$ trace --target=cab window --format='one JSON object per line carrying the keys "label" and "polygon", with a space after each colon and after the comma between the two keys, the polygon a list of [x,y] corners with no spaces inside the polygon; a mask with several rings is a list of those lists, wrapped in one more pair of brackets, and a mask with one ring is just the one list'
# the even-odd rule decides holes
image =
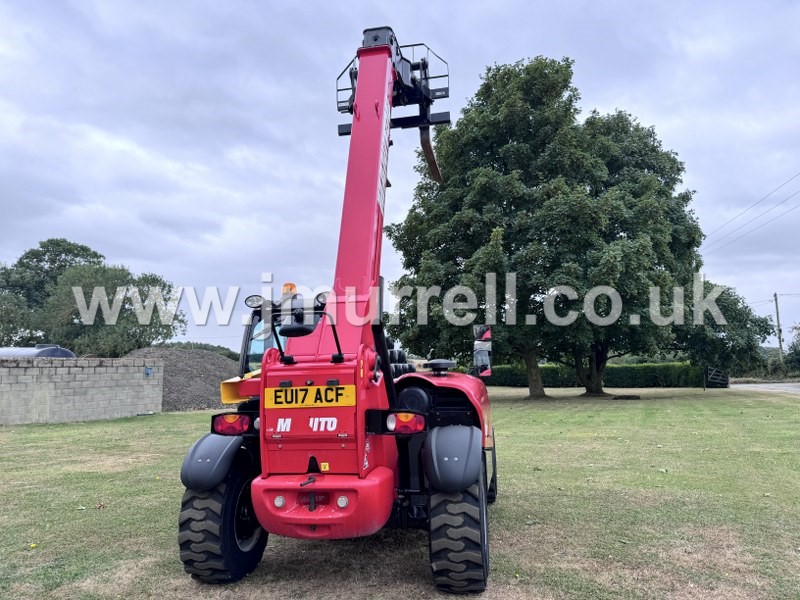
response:
{"label": "cab window", "polygon": [[[277,344],[274,336],[272,330],[265,330],[264,322],[260,320],[253,327],[247,354],[247,371],[254,371],[261,368],[263,355],[268,348],[277,348]],[[280,342],[285,348],[286,339],[284,336],[280,336]],[[277,327],[278,335],[280,335],[280,326]]]}

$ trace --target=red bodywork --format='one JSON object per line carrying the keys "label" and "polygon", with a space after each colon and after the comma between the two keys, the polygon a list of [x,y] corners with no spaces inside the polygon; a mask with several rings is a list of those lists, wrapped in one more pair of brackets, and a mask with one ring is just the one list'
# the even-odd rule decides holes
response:
{"label": "red bodywork", "polygon": [[[372,534],[386,525],[396,494],[398,451],[394,436],[366,433],[366,410],[390,408],[383,379],[373,380],[377,355],[371,325],[378,307],[379,274],[392,98],[395,77],[390,46],[378,46],[358,49],[358,74],[334,286],[325,310],[334,316],[345,362],[331,363],[336,347],[328,319],[323,319],[309,336],[289,338],[285,352],[294,357],[295,364],[282,364],[278,350],[270,349],[264,354],[261,377],[240,382],[240,397],[260,396],[261,475],[252,482],[252,501],[260,523],[270,533],[303,538],[347,538]],[[265,408],[265,389],[328,385],[335,379],[338,386],[355,386],[356,406],[305,408]],[[406,375],[397,382],[414,377],[430,385],[460,389],[473,404],[481,422],[485,447],[493,447],[488,400],[482,381],[460,373],[435,377],[421,373]],[[324,499],[312,512],[304,501],[310,492]],[[315,462],[321,467],[309,484],[309,464]],[[344,495],[347,506],[341,509],[336,501]],[[277,496],[284,497],[281,507],[275,506]]]}

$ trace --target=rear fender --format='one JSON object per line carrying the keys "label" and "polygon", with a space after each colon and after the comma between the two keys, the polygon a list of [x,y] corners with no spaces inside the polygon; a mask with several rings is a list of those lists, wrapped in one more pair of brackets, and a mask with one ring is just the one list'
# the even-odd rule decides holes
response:
{"label": "rear fender", "polygon": [[208,433],[201,438],[191,447],[182,464],[180,475],[182,483],[186,488],[198,491],[208,490],[220,483],[228,473],[236,455],[243,443],[243,436],[225,436],[213,433]]}
{"label": "rear fender", "polygon": [[447,389],[457,393],[463,398],[464,410],[474,414],[475,418],[472,424],[481,429],[483,436],[483,447],[487,449],[493,447],[494,443],[489,397],[485,385],[479,378],[459,373],[448,373],[444,376],[435,376],[427,372],[416,372],[405,375],[398,379],[396,384],[398,396],[404,389],[413,386],[422,387],[432,390],[435,395],[437,390]]}
{"label": "rear fender", "polygon": [[479,476],[483,460],[482,442],[482,431],[477,427],[454,425],[433,428],[428,434],[423,450],[423,464],[426,476],[432,487],[439,492],[454,493],[462,491],[474,483]]}

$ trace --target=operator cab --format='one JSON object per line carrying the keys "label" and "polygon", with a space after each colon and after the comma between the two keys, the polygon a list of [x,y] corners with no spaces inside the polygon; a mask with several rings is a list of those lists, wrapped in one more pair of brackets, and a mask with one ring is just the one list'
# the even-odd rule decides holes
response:
{"label": "operator cab", "polygon": [[252,295],[245,299],[246,306],[252,310],[249,321],[245,328],[240,354],[239,376],[243,377],[247,374],[260,370],[263,356],[267,349],[281,347],[285,342],[285,337],[280,335],[280,323],[269,328],[263,319],[264,315],[263,306],[267,301],[260,295]]}
{"label": "operator cab", "polygon": [[[308,306],[293,283],[287,283],[282,287],[280,301],[272,302],[259,295],[248,296],[244,303],[252,310],[249,322],[246,326],[241,347],[239,377],[260,370],[264,353],[270,348],[275,348],[280,352],[283,362],[291,362],[292,358],[284,354],[287,338],[311,334],[325,313],[328,292],[321,292],[315,296],[312,305]],[[334,356],[334,362],[340,362],[341,352]],[[267,324],[271,318],[272,324]]]}
{"label": "operator cab", "polygon": [[281,344],[285,344],[286,337],[280,335],[280,324],[273,328],[266,328],[259,311],[253,314],[252,320],[246,336],[248,345],[244,360],[245,366],[245,371],[239,375],[260,369],[263,356],[268,348],[278,348],[278,343],[275,339],[275,333],[277,333]]}

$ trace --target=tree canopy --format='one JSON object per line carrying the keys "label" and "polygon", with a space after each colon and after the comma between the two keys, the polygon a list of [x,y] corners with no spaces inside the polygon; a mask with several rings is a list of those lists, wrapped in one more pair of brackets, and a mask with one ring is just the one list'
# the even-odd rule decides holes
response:
{"label": "tree canopy", "polygon": [[[725,286],[715,301],[726,322],[720,323],[713,319],[706,319],[702,325],[690,323],[675,327],[675,347],[686,355],[695,364],[702,366],[711,366],[737,375],[756,370],[767,366],[761,346],[770,335],[774,335],[775,331],[771,318],[756,315],[744,299],[731,288]],[[707,281],[704,284],[704,292],[709,293],[716,285]]]}
{"label": "tree canopy", "polygon": [[[578,122],[578,92],[572,83],[572,61],[541,58],[488,68],[479,88],[453,127],[437,129],[435,148],[444,182],[439,186],[430,179],[421,160],[413,205],[403,222],[387,227],[388,236],[402,255],[406,273],[395,285],[407,290],[399,303],[399,323],[390,328],[412,352],[465,358],[471,351],[471,329],[448,324],[447,308],[439,298],[430,301],[427,324],[419,323],[420,295],[407,294],[408,288],[468,286],[475,294],[475,323],[492,323],[495,359],[525,361],[531,396],[544,395],[537,363],[545,358],[571,365],[588,392],[601,393],[603,370],[610,357],[632,353],[645,354],[675,347],[675,332],[662,315],[671,315],[674,287],[680,287],[691,300],[694,277],[701,265],[698,251],[703,235],[689,206],[693,192],[679,189],[685,168],[674,152],[664,149],[653,128],[641,125],[633,116],[621,110],[604,116],[593,110],[583,122]],[[494,273],[496,292],[486,287],[486,273]],[[661,311],[651,320],[651,302]],[[651,301],[651,288],[661,289]],[[676,299],[682,309],[685,299]]]}
{"label": "tree canopy", "polygon": [[8,291],[24,298],[28,307],[32,309],[41,308],[47,299],[49,287],[55,284],[60,276],[70,267],[80,265],[102,265],[105,257],[87,246],[69,241],[63,238],[53,238],[40,242],[39,247],[28,250],[11,266],[0,269],[0,276],[4,281],[4,288]]}
{"label": "tree canopy", "polygon": [[[181,312],[158,309],[155,305],[161,299],[168,300],[174,291],[174,285],[156,274],[133,275],[126,267],[105,265],[103,255],[86,246],[63,239],[49,239],[40,243],[38,248],[27,250],[13,265],[0,267],[0,345],[25,346],[43,342],[59,344],[79,354],[115,357],[122,356],[135,349],[166,341],[185,329],[185,319]],[[160,318],[159,312],[165,312],[165,318]]]}
{"label": "tree canopy", "polygon": [[792,329],[794,336],[792,341],[788,347],[785,362],[786,367],[793,372],[800,372],[800,324],[795,324]]}
{"label": "tree canopy", "polygon": [[37,342],[37,336],[33,322],[33,314],[22,297],[7,290],[0,281],[0,344],[5,346],[12,345],[25,346]]}

